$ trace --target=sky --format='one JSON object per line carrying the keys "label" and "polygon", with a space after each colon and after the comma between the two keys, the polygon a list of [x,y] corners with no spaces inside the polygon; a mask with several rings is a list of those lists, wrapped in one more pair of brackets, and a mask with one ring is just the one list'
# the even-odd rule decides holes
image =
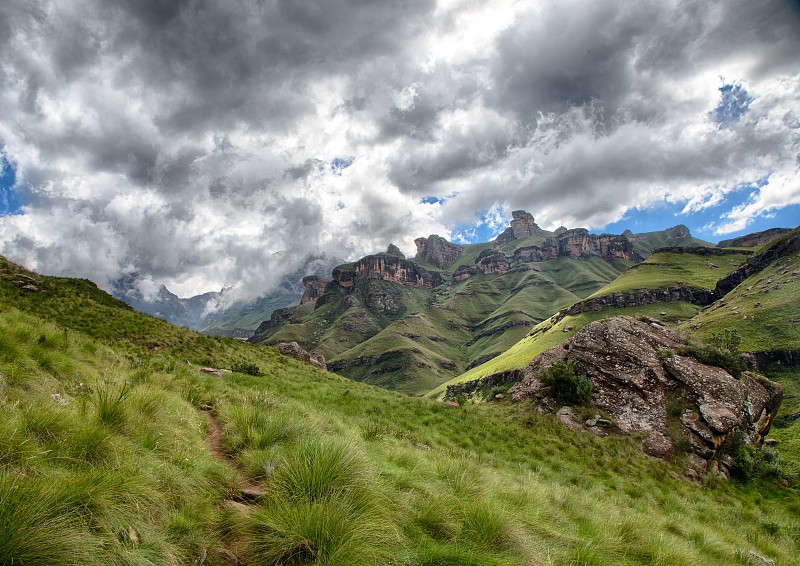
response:
{"label": "sky", "polygon": [[462,243],[488,240],[507,226],[513,209],[528,209],[542,228],[585,227],[596,232],[653,231],[685,223],[696,237],[713,241],[775,226],[795,227],[800,220],[800,3],[774,0],[595,0],[409,0],[402,2],[351,0],[3,0],[0,4],[0,254],[42,273],[90,278],[105,289],[124,276],[146,295],[163,284],[182,297],[233,285],[232,298],[261,295],[313,253],[352,259],[397,245],[408,255],[415,254],[414,238],[436,233]]}

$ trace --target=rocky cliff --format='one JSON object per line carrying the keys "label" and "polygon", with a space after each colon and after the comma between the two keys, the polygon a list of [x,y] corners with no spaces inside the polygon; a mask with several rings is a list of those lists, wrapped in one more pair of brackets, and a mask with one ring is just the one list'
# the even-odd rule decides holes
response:
{"label": "rocky cliff", "polygon": [[494,243],[495,247],[500,247],[516,239],[521,239],[530,236],[545,236],[547,233],[536,224],[532,215],[526,211],[522,210],[512,211],[512,219],[509,227],[495,239]]}
{"label": "rocky cliff", "polygon": [[439,273],[429,271],[414,263],[395,255],[382,254],[366,256],[354,263],[341,265],[333,269],[332,278],[344,289],[352,288],[360,282],[372,279],[387,281],[398,285],[430,288],[440,285],[444,280]]}
{"label": "rocky cliff", "polygon": [[794,253],[800,252],[800,228],[796,228],[787,235],[777,240],[764,251],[747,259],[747,261],[734,272],[717,282],[715,293],[720,297],[728,293],[750,276],[763,270],[773,262]]}
{"label": "rocky cliff", "polygon": [[316,276],[306,276],[302,280],[305,290],[301,299],[300,304],[303,305],[317,301],[317,299],[323,295],[330,281],[324,277]]}
{"label": "rocky cliff", "polygon": [[576,259],[598,256],[608,260],[617,259],[636,262],[644,260],[634,249],[632,241],[624,235],[592,235],[585,228],[569,229],[559,230],[554,236],[546,238],[541,246],[527,246],[518,248],[510,256],[497,249],[497,240],[495,240],[495,249],[486,250],[479,255],[475,263],[476,268],[484,273],[504,273],[523,263],[543,261],[560,257],[568,257]]}
{"label": "rocky cliff", "polygon": [[[617,317],[588,324],[567,341],[536,356],[525,369],[523,379],[509,391],[514,401],[535,399],[539,407],[553,411],[556,406],[541,378],[546,370],[557,360],[572,360],[592,384],[592,404],[608,416],[607,424],[626,434],[646,433],[642,448],[647,454],[670,459],[680,447],[688,451],[689,476],[707,471],[727,477],[734,462],[729,448],[740,438],[749,443],[760,444],[768,431],[781,403],[783,392],[779,385],[763,378],[746,374],[738,380],[720,368],[704,364],[680,353],[684,343],[675,333],[654,322],[642,321],[627,317]],[[580,422],[569,408],[558,411],[560,421],[574,428],[599,431],[597,419]]]}
{"label": "rocky cliff", "polygon": [[416,260],[426,260],[440,268],[445,269],[455,262],[461,253],[463,247],[452,243],[437,235],[431,235],[427,238],[417,238],[415,242],[417,249]]}

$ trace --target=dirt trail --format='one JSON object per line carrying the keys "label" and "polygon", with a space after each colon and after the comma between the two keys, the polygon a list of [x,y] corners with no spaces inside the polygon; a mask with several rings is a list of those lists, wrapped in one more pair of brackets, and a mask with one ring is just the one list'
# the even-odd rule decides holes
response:
{"label": "dirt trail", "polygon": [[[245,474],[232,455],[226,452],[223,440],[223,429],[212,407],[203,407],[201,412],[206,421],[208,434],[205,440],[210,454],[216,459],[235,469],[237,473],[236,486],[237,484],[236,494],[232,497],[223,501],[222,506],[240,517],[246,517],[254,510],[256,505],[265,495],[263,489],[254,482]],[[240,558],[246,545],[245,540],[233,540],[228,548],[217,548],[219,563],[229,566],[246,566]]]}
{"label": "dirt trail", "polygon": [[207,424],[208,434],[206,440],[209,451],[215,458],[228,464],[236,468],[237,472],[237,484],[240,497],[232,499],[235,501],[249,503],[256,502],[262,498],[265,494],[261,488],[249,478],[244,473],[238,465],[233,456],[226,452],[223,440],[223,430],[216,415],[212,408],[201,410]]}

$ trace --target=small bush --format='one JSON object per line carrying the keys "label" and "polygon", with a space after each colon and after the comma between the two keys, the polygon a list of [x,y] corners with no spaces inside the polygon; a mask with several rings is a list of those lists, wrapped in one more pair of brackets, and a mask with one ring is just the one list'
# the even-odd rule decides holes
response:
{"label": "small bush", "polygon": [[683,355],[690,356],[705,364],[722,368],[738,379],[747,368],[747,364],[742,357],[739,349],[741,338],[737,329],[727,329],[723,331],[714,333],[707,343],[691,343],[679,352]]}
{"label": "small bush", "polygon": [[258,377],[264,375],[264,374],[258,365],[250,362],[242,361],[238,361],[231,366],[231,370],[235,372]]}
{"label": "small bush", "polygon": [[745,435],[739,431],[721,447],[722,451],[733,456],[733,466],[731,470],[731,476],[746,484],[753,479],[767,477],[778,478],[782,475],[782,462],[779,454],[775,449],[765,446],[757,447],[747,443]]}
{"label": "small bush", "polygon": [[566,361],[556,361],[546,370],[541,379],[544,384],[550,388],[550,394],[558,403],[580,405],[589,404],[591,400],[592,383],[588,378],[578,373],[576,364],[572,360]]}

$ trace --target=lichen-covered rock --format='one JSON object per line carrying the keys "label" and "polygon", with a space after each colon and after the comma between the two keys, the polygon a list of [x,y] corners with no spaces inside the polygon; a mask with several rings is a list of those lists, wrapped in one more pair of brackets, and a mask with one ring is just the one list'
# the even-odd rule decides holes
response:
{"label": "lichen-covered rock", "polygon": [[[719,450],[733,434],[743,434],[749,443],[760,444],[767,433],[776,414],[783,395],[781,386],[763,378],[756,379],[746,374],[739,381],[724,370],[675,353],[683,344],[679,337],[667,328],[650,321],[641,321],[626,316],[590,323],[561,345],[549,349],[534,358],[523,373],[523,379],[509,390],[513,400],[536,399],[542,407],[554,405],[540,378],[555,360],[573,360],[592,383],[593,404],[610,416],[623,433],[649,433],[643,443],[643,450],[654,457],[669,458],[675,453],[675,440],[685,440],[693,455],[715,464],[707,466],[728,477],[730,464]],[[671,438],[668,433],[670,418],[668,408],[671,399],[680,399],[689,407],[676,419],[683,438]]]}
{"label": "lichen-covered rock", "polygon": [[323,370],[327,371],[327,367],[323,355],[313,355],[301,348],[297,342],[289,342],[287,343],[280,343],[275,347],[282,353],[296,359],[310,364]]}

